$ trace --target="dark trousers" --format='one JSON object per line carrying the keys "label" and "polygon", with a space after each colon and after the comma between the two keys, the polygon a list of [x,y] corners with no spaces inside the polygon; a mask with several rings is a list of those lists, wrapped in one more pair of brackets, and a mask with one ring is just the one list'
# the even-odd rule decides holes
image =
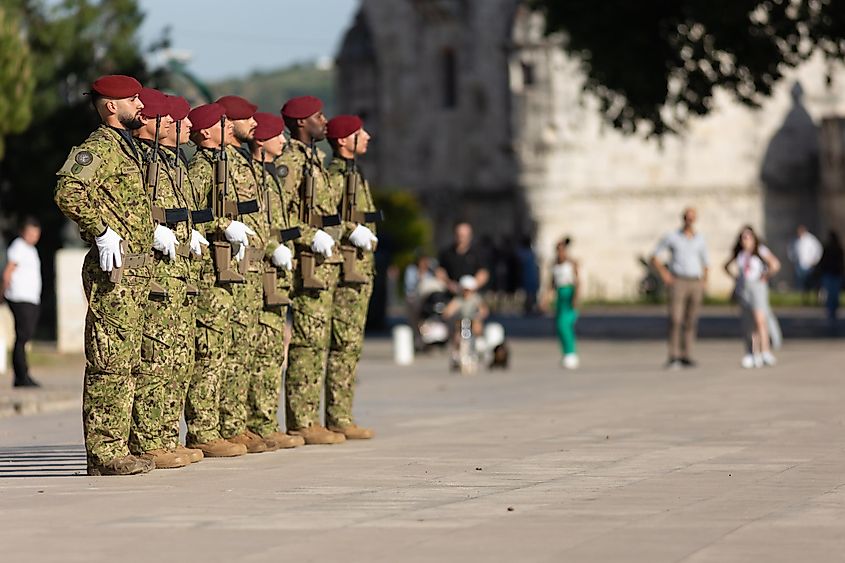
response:
{"label": "dark trousers", "polygon": [[25,381],[29,378],[29,372],[25,349],[26,343],[33,337],[38,319],[40,306],[32,303],[7,301],[14,318],[15,333],[16,337],[13,352],[13,366],[16,383],[21,383]]}

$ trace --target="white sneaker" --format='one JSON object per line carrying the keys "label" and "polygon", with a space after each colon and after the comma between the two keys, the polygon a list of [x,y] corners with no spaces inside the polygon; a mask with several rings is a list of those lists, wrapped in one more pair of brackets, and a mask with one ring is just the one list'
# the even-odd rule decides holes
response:
{"label": "white sneaker", "polygon": [[761,356],[762,361],[765,366],[772,366],[776,365],[777,361],[771,352],[763,352]]}
{"label": "white sneaker", "polygon": [[754,354],[753,359],[755,368],[759,368],[763,367],[764,363],[762,355],[758,354]]}
{"label": "white sneaker", "polygon": [[563,367],[567,369],[577,369],[580,364],[579,357],[575,354],[566,354],[563,359]]}
{"label": "white sneaker", "polygon": [[755,362],[753,354],[747,354],[742,357],[741,363],[741,367],[745,369],[751,369],[755,367]]}

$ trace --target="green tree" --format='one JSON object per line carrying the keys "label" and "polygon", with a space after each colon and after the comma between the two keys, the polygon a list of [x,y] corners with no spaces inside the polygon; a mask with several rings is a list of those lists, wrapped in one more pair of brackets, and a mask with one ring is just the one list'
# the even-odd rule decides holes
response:
{"label": "green tree", "polygon": [[613,125],[627,132],[640,130],[659,135],[682,128],[692,116],[706,115],[713,107],[714,90],[721,87],[745,105],[756,107],[768,96],[786,69],[798,65],[819,49],[830,58],[841,58],[845,50],[845,3],[841,0],[648,0],[635,2],[628,0],[530,0],[529,4],[545,12],[548,32],[563,32],[565,48],[580,59],[587,77],[586,88],[597,96],[608,119]]}
{"label": "green tree", "polygon": [[32,73],[30,51],[20,23],[20,14],[12,2],[4,1],[0,6],[0,160],[2,160],[5,152],[5,137],[10,134],[22,132],[29,124],[32,116],[31,108],[33,91],[35,82]]}
{"label": "green tree", "polygon": [[135,0],[4,0],[5,4],[17,10],[29,49],[30,65],[35,84],[32,99],[32,121],[25,131],[7,137],[5,158],[0,163],[0,209],[7,219],[29,215],[38,216],[44,227],[40,248],[44,270],[44,293],[43,298],[45,326],[50,326],[54,314],[53,271],[53,253],[62,246],[66,220],[53,203],[53,192],[56,183],[55,172],[61,167],[71,148],[81,143],[98,124],[98,118],[85,94],[92,81],[102,74],[119,73],[136,76],[144,83],[153,83],[145,67],[136,32],[143,18]]}

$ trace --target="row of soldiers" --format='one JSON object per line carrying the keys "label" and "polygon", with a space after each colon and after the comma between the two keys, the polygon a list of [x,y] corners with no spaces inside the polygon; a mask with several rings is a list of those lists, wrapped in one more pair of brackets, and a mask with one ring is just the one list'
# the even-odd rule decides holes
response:
{"label": "row of soldiers", "polygon": [[[91,245],[81,272],[88,305],[85,327],[86,362],[82,413],[89,475],[139,474],[155,468],[179,468],[207,457],[229,457],[312,444],[331,444],[372,437],[372,430],[355,425],[352,416],[353,390],[374,274],[375,224],[380,218],[367,183],[356,165],[356,156],[366,153],[369,136],[358,117],[344,114],[327,122],[319,99],[305,95],[285,102],[280,116],[260,112],[246,99],[232,95],[192,109],[185,99],[145,87],[132,77],[111,74],[94,81],[90,97],[102,123],[79,147],[74,147],[58,174],[55,201]],[[287,309],[292,318],[286,375],[283,379]],[[328,138],[334,155],[329,166],[315,143]],[[277,413],[283,389],[287,433],[280,428]],[[197,147],[189,162],[180,146],[190,141]],[[179,442],[180,416],[187,424],[186,446]],[[321,420],[321,393],[325,395],[325,426]]]}

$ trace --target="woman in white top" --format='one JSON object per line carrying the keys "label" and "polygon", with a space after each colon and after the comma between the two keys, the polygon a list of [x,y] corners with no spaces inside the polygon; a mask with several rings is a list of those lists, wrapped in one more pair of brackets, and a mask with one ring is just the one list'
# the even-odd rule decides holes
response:
{"label": "woman in white top", "polygon": [[736,279],[734,298],[741,306],[746,345],[746,353],[742,360],[742,367],[747,368],[775,365],[776,361],[770,349],[768,280],[782,268],[780,262],[768,248],[762,244],[751,226],[746,226],[741,230],[731,258],[725,263],[725,270]]}
{"label": "woman in white top", "polygon": [[39,314],[42,281],[41,276],[41,264],[36,245],[40,238],[41,232],[40,224],[34,218],[27,218],[22,224],[19,237],[12,242],[7,251],[7,263],[2,276],[3,294],[14,317],[16,338],[13,353],[14,387],[38,387],[38,383],[31,378],[26,357],[25,346],[34,334]]}
{"label": "woman in white top", "polygon": [[575,330],[575,326],[579,313],[577,307],[578,302],[579,276],[577,263],[570,257],[568,251],[572,239],[566,238],[556,245],[556,257],[551,269],[551,282],[549,286],[549,292],[543,302],[544,309],[548,309],[551,302],[555,299],[556,305],[555,323],[563,355],[562,366],[568,369],[576,369],[579,364]]}

